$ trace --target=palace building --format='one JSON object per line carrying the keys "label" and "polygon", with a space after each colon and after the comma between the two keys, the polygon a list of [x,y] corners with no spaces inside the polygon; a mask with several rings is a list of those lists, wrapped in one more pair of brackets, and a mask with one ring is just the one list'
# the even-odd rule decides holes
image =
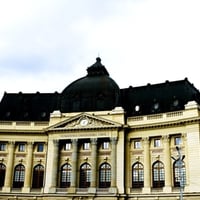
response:
{"label": "palace building", "polygon": [[61,93],[21,93],[4,93],[0,105],[0,200],[49,200],[53,199],[64,200],[169,200],[185,199],[190,200],[200,200],[200,92],[186,79],[171,82],[167,81],[159,84],[148,84],[144,86],[121,89],[110,76],[105,66],[101,64],[101,59],[97,58],[95,63],[87,69],[87,74],[81,78],[76,80],[63,89]]}

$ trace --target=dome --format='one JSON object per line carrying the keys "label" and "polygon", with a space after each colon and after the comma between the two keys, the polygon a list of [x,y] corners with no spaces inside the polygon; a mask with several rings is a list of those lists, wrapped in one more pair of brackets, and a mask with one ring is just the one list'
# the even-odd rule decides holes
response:
{"label": "dome", "polygon": [[87,75],[73,82],[63,90],[61,100],[61,112],[74,112],[95,111],[110,110],[116,107],[119,102],[120,90],[118,86],[113,79],[110,78],[108,72],[105,67],[101,63],[101,59],[97,58],[95,63],[91,66],[87,68]]}

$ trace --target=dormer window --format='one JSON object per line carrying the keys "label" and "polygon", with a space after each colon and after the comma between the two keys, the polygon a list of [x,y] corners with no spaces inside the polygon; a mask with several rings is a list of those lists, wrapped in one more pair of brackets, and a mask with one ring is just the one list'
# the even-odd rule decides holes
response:
{"label": "dormer window", "polygon": [[135,111],[138,112],[140,111],[140,106],[138,105],[135,106]]}

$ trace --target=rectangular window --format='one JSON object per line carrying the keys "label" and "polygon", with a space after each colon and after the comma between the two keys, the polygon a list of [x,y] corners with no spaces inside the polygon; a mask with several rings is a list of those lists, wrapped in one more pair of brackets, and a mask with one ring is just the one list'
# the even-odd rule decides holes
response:
{"label": "rectangular window", "polygon": [[18,147],[18,151],[20,152],[24,152],[25,150],[25,144],[19,144]]}
{"label": "rectangular window", "polygon": [[44,150],[44,144],[43,143],[39,143],[37,146],[37,152],[43,152]]}
{"label": "rectangular window", "polygon": [[161,145],[161,140],[157,138],[155,139],[154,140],[154,147],[160,147]]}
{"label": "rectangular window", "polygon": [[83,149],[85,150],[89,150],[90,148],[90,144],[91,143],[87,142],[83,144]]}
{"label": "rectangular window", "polygon": [[6,144],[4,143],[0,143],[0,151],[6,151]]}
{"label": "rectangular window", "polygon": [[65,143],[64,148],[65,151],[71,150],[71,143]]}
{"label": "rectangular window", "polygon": [[181,143],[181,138],[182,137],[179,136],[175,137],[174,141],[175,139],[174,144],[176,145],[180,145]]}
{"label": "rectangular window", "polygon": [[137,141],[134,141],[134,149],[140,149],[141,147],[141,142],[139,140],[135,140]]}
{"label": "rectangular window", "polygon": [[102,149],[109,149],[109,142],[103,142],[102,147]]}

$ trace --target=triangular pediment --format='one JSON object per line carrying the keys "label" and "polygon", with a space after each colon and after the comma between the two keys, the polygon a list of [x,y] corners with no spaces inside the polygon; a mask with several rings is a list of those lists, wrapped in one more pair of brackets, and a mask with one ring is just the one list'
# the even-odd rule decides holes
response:
{"label": "triangular pediment", "polygon": [[82,113],[80,114],[75,116],[67,119],[52,126],[48,128],[48,131],[59,130],[63,130],[80,129],[93,129],[112,128],[118,128],[122,126],[122,124],[106,119],[102,117],[91,115],[87,113]]}

